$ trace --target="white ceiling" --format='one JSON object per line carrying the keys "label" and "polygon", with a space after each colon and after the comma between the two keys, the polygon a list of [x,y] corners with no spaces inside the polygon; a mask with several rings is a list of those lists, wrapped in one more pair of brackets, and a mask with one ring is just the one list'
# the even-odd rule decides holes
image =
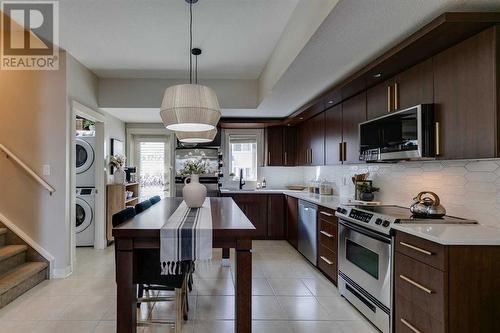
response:
{"label": "white ceiling", "polygon": [[[500,2],[496,0],[340,0],[309,40],[281,74],[262,100],[255,98],[255,108],[239,107],[232,105],[222,111],[224,116],[237,117],[283,117],[292,113],[300,107],[436,17],[446,11],[475,11],[500,10]],[[61,33],[62,45],[79,60],[101,77],[136,78],[185,78],[187,65],[187,7],[182,0],[146,0],[142,1],[122,0],[62,0],[61,5]],[[196,23],[196,44],[205,50],[200,62],[200,77],[213,79],[258,79],[285,29],[290,18],[299,1],[329,1],[324,0],[201,0],[195,7]],[[105,110],[127,122],[161,122],[156,107],[161,99],[159,92],[151,105],[102,105]]]}
{"label": "white ceiling", "polygon": [[[60,0],[60,34],[61,46],[67,50],[86,66],[100,77],[169,78],[186,78],[189,61],[189,7],[184,0]],[[199,78],[236,79],[255,79],[259,77],[299,0],[201,0],[193,6],[194,20],[194,46],[202,49],[203,53],[199,58]]]}

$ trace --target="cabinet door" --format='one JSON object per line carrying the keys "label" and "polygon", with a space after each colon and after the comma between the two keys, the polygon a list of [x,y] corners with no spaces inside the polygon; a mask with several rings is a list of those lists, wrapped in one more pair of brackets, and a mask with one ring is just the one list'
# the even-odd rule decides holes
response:
{"label": "cabinet door", "polygon": [[325,157],[325,114],[326,113],[322,112],[309,120],[309,129],[311,137],[310,141],[311,143],[310,150],[311,148],[310,157],[310,164],[318,166],[324,165]]}
{"label": "cabinet door", "polygon": [[286,199],[286,210],[287,232],[286,234],[288,242],[295,248],[298,248],[298,199],[293,197],[287,196]]}
{"label": "cabinet door", "polygon": [[395,77],[394,96],[395,109],[399,110],[408,108],[419,104],[432,103],[434,102],[433,80],[433,63],[432,58],[414,66],[407,70],[399,74]]}
{"label": "cabinet door", "polygon": [[310,139],[309,126],[308,128],[309,123],[307,121],[300,124],[298,128],[298,151],[297,149],[298,154],[297,158],[298,160],[298,164],[302,166],[309,165],[309,155]]}
{"label": "cabinet door", "polygon": [[262,239],[267,237],[267,195],[263,194],[232,194],[231,196],[235,202],[240,208],[255,227],[257,230],[257,237]]}
{"label": "cabinet door", "polygon": [[496,112],[496,43],[495,26],[482,32],[442,52],[434,57],[434,97],[436,110],[440,125],[440,157],[444,159],[460,159],[489,158],[497,156],[497,139],[496,130],[498,125]]}
{"label": "cabinet door", "polygon": [[283,160],[283,126],[272,126],[274,127],[269,127],[265,129],[266,137],[266,166],[282,166],[284,161]]}
{"label": "cabinet door", "polygon": [[283,194],[273,194],[268,196],[268,205],[267,203],[268,211],[268,230],[267,235],[269,239],[284,240],[286,232],[285,219],[286,212],[285,207],[286,206],[285,197]]}
{"label": "cabinet door", "polygon": [[326,111],[326,118],[325,125],[326,123],[325,135],[325,164],[330,165],[341,164],[342,158],[340,155],[340,146],[342,143],[342,105],[340,104],[333,107]]}
{"label": "cabinet door", "polygon": [[297,127],[292,127],[286,126],[288,127],[284,127],[283,136],[283,165],[288,166],[293,166],[297,165]]}
{"label": "cabinet door", "polygon": [[366,121],[366,92],[363,92],[345,101],[342,106],[343,128],[343,138],[344,144],[343,148],[344,162],[351,163],[359,162],[359,150],[360,146],[359,137],[359,123]]}
{"label": "cabinet door", "polygon": [[367,90],[366,95],[366,103],[367,119],[373,119],[385,115],[389,112],[394,111],[393,98],[393,86],[394,80],[391,78]]}

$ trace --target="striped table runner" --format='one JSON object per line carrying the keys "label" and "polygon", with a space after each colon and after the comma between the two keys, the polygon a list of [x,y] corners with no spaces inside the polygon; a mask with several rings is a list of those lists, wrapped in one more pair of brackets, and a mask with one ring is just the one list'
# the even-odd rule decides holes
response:
{"label": "striped table runner", "polygon": [[160,230],[160,256],[162,271],[163,275],[180,273],[182,268],[181,261],[211,260],[212,256],[212,216],[211,212],[210,199],[206,198],[201,208],[188,208],[184,200]]}

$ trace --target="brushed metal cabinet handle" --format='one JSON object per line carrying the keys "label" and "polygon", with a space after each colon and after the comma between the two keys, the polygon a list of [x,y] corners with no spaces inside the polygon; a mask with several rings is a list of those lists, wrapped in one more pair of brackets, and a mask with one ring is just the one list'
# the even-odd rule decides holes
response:
{"label": "brushed metal cabinet handle", "polygon": [[405,281],[422,290],[429,294],[435,293],[430,289],[425,287],[418,283],[403,275],[399,275],[400,278]]}
{"label": "brushed metal cabinet handle", "polygon": [[284,152],[284,164],[287,165],[288,165],[287,160],[287,152]]}
{"label": "brushed metal cabinet handle", "polygon": [[333,238],[335,237],[331,234],[325,231],[322,230],[319,232],[329,238]]}
{"label": "brushed metal cabinet handle", "polygon": [[325,257],[323,256],[321,256],[319,257],[329,265],[333,265],[333,262],[329,260]]}
{"label": "brushed metal cabinet handle", "polygon": [[268,161],[267,165],[270,166],[271,164],[271,153],[269,150],[268,155]]}
{"label": "brushed metal cabinet handle", "polygon": [[390,85],[388,86],[387,87],[387,112],[391,112],[392,108],[392,95],[391,90],[392,90]]}
{"label": "brushed metal cabinet handle", "polygon": [[423,333],[417,329],[407,321],[405,319],[401,318],[400,321],[411,330],[415,333]]}
{"label": "brushed metal cabinet handle", "polygon": [[394,84],[394,108],[395,110],[399,109],[399,87],[397,82],[395,83]]}
{"label": "brushed metal cabinet handle", "polygon": [[437,122],[435,124],[435,155],[438,156],[440,155],[440,124],[441,123]]}
{"label": "brushed metal cabinet handle", "polygon": [[320,211],[320,214],[322,214],[326,216],[333,217],[334,215],[330,213],[324,211]]}
{"label": "brushed metal cabinet handle", "polygon": [[416,251],[430,256],[434,254],[433,253],[429,251],[418,247],[404,242],[400,242],[400,246],[401,245],[414,250]]}

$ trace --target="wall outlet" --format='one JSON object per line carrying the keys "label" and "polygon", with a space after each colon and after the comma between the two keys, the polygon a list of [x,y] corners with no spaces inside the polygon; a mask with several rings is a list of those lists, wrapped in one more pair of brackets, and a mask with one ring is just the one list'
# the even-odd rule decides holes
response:
{"label": "wall outlet", "polygon": [[51,166],[49,165],[43,165],[43,175],[46,176],[50,176],[51,174]]}

